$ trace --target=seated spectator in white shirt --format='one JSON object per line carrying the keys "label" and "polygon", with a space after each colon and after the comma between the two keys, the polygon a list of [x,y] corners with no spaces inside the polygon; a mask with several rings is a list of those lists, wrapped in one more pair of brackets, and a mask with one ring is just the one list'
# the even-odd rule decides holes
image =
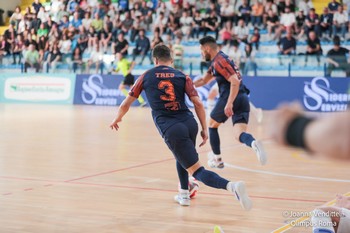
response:
{"label": "seated spectator in white shirt", "polygon": [[335,14],[334,12],[333,21],[333,36],[336,36],[339,29],[341,30],[341,39],[343,40],[345,39],[346,29],[348,25],[349,20],[347,12],[345,11],[342,5],[340,5],[338,6],[338,10]]}

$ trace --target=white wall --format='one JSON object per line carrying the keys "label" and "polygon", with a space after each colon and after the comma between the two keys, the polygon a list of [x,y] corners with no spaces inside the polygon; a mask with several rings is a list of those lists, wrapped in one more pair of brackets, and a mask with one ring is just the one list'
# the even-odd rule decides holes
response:
{"label": "white wall", "polygon": [[15,7],[18,5],[20,5],[21,1],[22,0],[0,0],[0,8],[4,10],[5,11],[4,16],[4,21],[7,15],[7,11],[9,10],[14,11]]}

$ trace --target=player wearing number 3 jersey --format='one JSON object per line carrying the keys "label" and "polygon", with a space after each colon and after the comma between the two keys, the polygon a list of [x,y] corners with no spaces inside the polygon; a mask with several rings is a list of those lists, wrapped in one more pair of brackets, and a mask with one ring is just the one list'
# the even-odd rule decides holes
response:
{"label": "player wearing number 3 jersey", "polygon": [[235,182],[230,182],[211,171],[206,170],[200,163],[198,159],[198,154],[195,148],[198,125],[192,113],[185,104],[185,95],[187,95],[194,104],[195,110],[201,124],[201,135],[203,140],[200,146],[204,145],[208,138],[205,111],[202,102],[201,102],[190,78],[181,72],[171,67],[173,62],[170,49],[164,45],[159,45],[154,48],[152,56],[156,66],[141,75],[119,108],[115,119],[110,126],[113,129],[119,130],[119,124],[131,105],[138,97],[144,89],[149,103],[152,110],[152,114],[155,124],[164,140],[176,159],[176,165],[181,187],[179,194],[175,196],[175,200],[181,205],[190,205],[190,200],[188,186],[188,173],[208,186],[219,189],[225,189],[231,192],[239,201],[241,205],[245,210],[249,210],[252,206],[251,201],[246,193],[243,181]]}

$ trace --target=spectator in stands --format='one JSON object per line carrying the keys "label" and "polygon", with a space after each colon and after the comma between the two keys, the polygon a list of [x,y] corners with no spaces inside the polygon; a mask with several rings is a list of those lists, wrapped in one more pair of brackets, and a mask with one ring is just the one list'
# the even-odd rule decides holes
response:
{"label": "spectator in stands", "polygon": [[17,26],[15,27],[18,28],[18,25],[21,20],[23,20],[23,15],[22,15],[20,6],[16,6],[15,10],[11,17],[10,18],[10,24]]}
{"label": "spectator in stands", "polygon": [[250,21],[250,20],[252,9],[249,5],[248,2],[248,0],[242,0],[242,5],[240,5],[238,10],[241,15],[241,17],[244,21],[247,26]]}
{"label": "spectator in stands", "polygon": [[232,23],[237,23],[238,17],[235,13],[234,5],[232,4],[230,4],[230,0],[224,0],[224,4],[223,2],[222,5],[220,9],[221,25],[221,27],[225,27],[224,26],[227,21],[230,21],[232,26]]}
{"label": "spectator in stands", "polygon": [[333,70],[338,69],[345,71],[346,75],[346,77],[350,77],[350,63],[348,59],[347,60],[347,55],[350,55],[348,49],[340,46],[340,40],[339,36],[334,36],[333,42],[334,44],[334,48],[327,52],[327,59],[328,65],[326,75],[327,77],[331,77],[331,74]]}
{"label": "spectator in stands", "polygon": [[57,24],[53,24],[53,25],[48,35],[50,41],[55,40],[53,39],[59,38],[60,32],[59,32]]}
{"label": "spectator in stands", "polygon": [[38,38],[43,37],[41,36],[47,37],[49,33],[48,29],[46,28],[44,23],[41,23],[39,28],[37,32],[37,34]]}
{"label": "spectator in stands", "polygon": [[284,14],[283,12],[280,21],[280,25],[278,30],[276,30],[275,37],[276,38],[280,38],[282,33],[283,32],[287,30],[293,30],[295,26],[296,20],[295,14],[292,12],[291,11],[289,7],[286,7],[285,10]]}
{"label": "spectator in stands", "polygon": [[82,51],[78,45],[74,50],[72,54],[73,73],[74,72],[75,74],[78,69],[80,66],[81,72],[82,73],[83,73],[84,67],[84,65],[82,57]]}
{"label": "spectator in stands", "polygon": [[192,36],[192,38],[194,38],[198,39],[199,37],[200,32],[201,32],[205,31],[203,29],[203,22],[204,22],[202,17],[199,11],[195,11],[195,13],[193,19]]}
{"label": "spectator in stands", "polygon": [[[163,43],[163,40],[161,36],[160,37],[160,33],[159,30],[155,30],[154,32],[154,36],[151,42],[151,45],[150,56],[152,56],[152,52],[155,46],[156,46]],[[150,59],[152,64],[153,64],[153,63],[152,59]]]}
{"label": "spectator in stands", "polygon": [[24,72],[27,73],[27,69],[30,67],[35,68],[36,72],[38,73],[40,69],[40,65],[39,54],[37,50],[36,49],[34,44],[32,44],[29,46],[29,50],[26,52],[24,57],[25,61],[24,68]]}
{"label": "spectator in stands", "polygon": [[260,39],[260,35],[259,28],[257,27],[255,27],[253,33],[253,34],[250,38],[249,43],[253,46],[255,45],[256,50],[259,50]]}
{"label": "spectator in stands", "polygon": [[248,75],[248,72],[251,71],[255,71],[257,67],[257,65],[255,61],[254,60],[255,56],[255,52],[253,51],[252,46],[250,43],[248,43],[245,45],[245,49],[243,53],[243,61],[244,65],[243,71],[243,75]]}
{"label": "spectator in stands", "polygon": [[3,57],[10,53],[10,46],[7,41],[6,38],[6,36],[0,35],[0,64],[2,64]]}
{"label": "spectator in stands", "polygon": [[311,8],[314,8],[312,1],[313,0],[300,0],[298,5],[299,11],[304,11],[302,12],[306,14]]}
{"label": "spectator in stands", "polygon": [[43,36],[40,36],[38,41],[38,47],[39,57],[40,61],[44,61],[44,57],[45,51],[49,50],[48,49],[47,37]]}
{"label": "spectator in stands", "polygon": [[62,17],[62,20],[59,25],[59,30],[62,31],[69,28],[69,24],[68,15],[67,17],[66,15]]}
{"label": "spectator in stands", "polygon": [[243,54],[240,48],[239,47],[239,43],[237,41],[233,41],[231,46],[230,44],[228,48],[226,45],[223,49],[223,52],[226,53],[235,64],[238,68],[240,68],[242,64],[241,63],[242,57],[243,59]]}
{"label": "spectator in stands", "polygon": [[299,10],[297,14],[296,19],[295,32],[298,36],[298,38],[300,38],[304,35],[305,31],[304,29],[306,25],[305,24],[306,16],[304,14],[303,10]]}
{"label": "spectator in stands", "polygon": [[60,62],[62,57],[62,55],[58,46],[58,43],[54,43],[47,57],[46,61],[43,65],[44,69],[46,68],[47,72],[49,70],[51,70],[53,74],[54,72],[55,74],[57,66]]}
{"label": "spectator in stands", "polygon": [[224,23],[224,28],[221,29],[219,33],[222,41],[224,46],[231,43],[234,33],[232,25],[232,21],[226,21],[225,25]]}
{"label": "spectator in stands", "polygon": [[21,34],[22,33],[26,30],[30,28],[30,24],[31,24],[27,17],[25,15],[21,21],[19,21],[17,28],[17,32]]}
{"label": "spectator in stands", "polygon": [[209,17],[206,18],[204,22],[204,36],[206,36],[208,32],[215,32],[215,36],[216,40],[218,39],[219,29],[219,20],[215,11],[211,11]]}
{"label": "spectator in stands", "polygon": [[17,34],[16,30],[15,30],[13,25],[10,24],[8,28],[4,33],[4,37],[5,37],[8,44],[9,44],[10,50],[10,52],[13,48]]}
{"label": "spectator in stands", "polygon": [[172,47],[174,43],[173,40],[171,33],[167,33],[165,39],[163,43],[172,50]]}
{"label": "spectator in stands", "polygon": [[319,36],[320,36],[320,23],[318,15],[315,13],[315,9],[313,8],[311,8],[308,15],[306,17],[305,25],[304,30],[307,36],[308,36],[310,31],[315,31],[316,35]]}
{"label": "spectator in stands", "polygon": [[285,4],[284,8],[288,8],[287,7],[289,8],[291,12],[295,13],[295,9],[296,7],[294,3],[292,2],[295,0],[285,0]]}
{"label": "spectator in stands", "polygon": [[107,26],[106,24],[103,29],[100,33],[99,44],[100,42],[100,47],[103,53],[107,53],[108,49],[108,47],[110,44],[112,36],[112,33]]}
{"label": "spectator in stands", "polygon": [[340,2],[339,4],[336,0],[332,0],[328,5],[328,10],[329,8],[330,13],[334,14],[335,13],[338,11],[338,7],[340,6]]}
{"label": "spectator in stands", "polygon": [[252,11],[251,22],[254,27],[258,26],[260,27],[263,21],[264,6],[263,5],[261,1],[262,0],[256,0],[256,1],[252,6]]}
{"label": "spectator in stands", "polygon": [[95,72],[96,74],[100,73],[98,72],[102,63],[102,58],[103,54],[100,50],[99,43],[95,43],[93,50],[90,55],[90,57],[87,63],[87,73],[90,73],[90,68],[93,66],[95,66]]}
{"label": "spectator in stands", "polygon": [[321,44],[319,39],[314,31],[310,31],[309,34],[307,41],[306,55],[305,58],[305,66],[307,66],[308,57],[311,55],[314,56],[316,56],[318,64],[319,67],[320,65],[320,56],[322,55],[322,51]]}
{"label": "spectator in stands", "polygon": [[320,26],[321,34],[323,37],[327,37],[325,35],[328,31],[328,38],[331,38],[332,34],[332,28],[333,18],[333,14],[329,13],[328,9],[326,6],[323,11],[323,13],[320,18]]}
{"label": "spectator in stands", "polygon": [[147,13],[148,14],[143,17],[143,22],[144,22],[146,26],[146,30],[149,31],[151,30],[151,26],[153,23],[153,13],[150,9]]}
{"label": "spectator in stands", "polygon": [[175,43],[172,48],[174,56],[174,68],[180,70],[184,69],[183,68],[183,64],[184,48],[182,44],[181,43],[181,37],[177,37],[175,41]]}
{"label": "spectator in stands", "polygon": [[122,31],[126,34],[128,33],[131,28],[133,24],[133,18],[132,20],[131,15],[129,11],[125,12],[124,15],[125,19],[122,22]]}
{"label": "spectator in stands", "polygon": [[182,36],[182,34],[180,24],[180,17],[177,17],[174,12],[170,12],[167,22],[167,27],[166,31],[170,33],[172,36],[173,37]]}
{"label": "spectator in stands", "polygon": [[12,54],[13,56],[13,64],[17,64],[17,57],[19,58],[18,63],[19,65],[21,62],[22,56],[23,58],[22,51],[23,51],[25,46],[24,47],[24,43],[23,36],[20,34],[18,34],[16,39],[15,42]]}
{"label": "spectator in stands", "polygon": [[98,35],[95,31],[95,30],[91,25],[88,32],[88,51],[91,51],[93,47],[98,41],[97,42]]}
{"label": "spectator in stands", "polygon": [[234,39],[240,43],[242,42],[247,43],[248,36],[249,34],[249,30],[247,26],[245,24],[243,19],[241,19],[238,21],[238,25],[235,27],[234,32]]}
{"label": "spectator in stands", "polygon": [[80,25],[79,29],[79,33],[77,39],[77,48],[78,46],[81,52],[85,51],[86,47],[87,49],[88,43],[88,39],[89,41],[88,35],[86,31],[84,26],[82,25]]}
{"label": "spectator in stands", "polygon": [[94,16],[94,18],[91,23],[91,26],[94,28],[95,32],[99,33],[103,28],[103,21],[100,17],[98,13],[95,13]]}
{"label": "spectator in stands", "polygon": [[144,59],[147,55],[150,49],[150,43],[149,39],[145,36],[145,31],[146,30],[142,29],[139,31],[139,35],[136,41],[135,47],[133,51],[133,61],[137,60],[136,59],[136,56],[140,55],[142,56],[139,65],[142,65]]}
{"label": "spectator in stands", "polygon": [[33,13],[31,9],[32,9],[32,8],[28,6],[25,10],[25,12],[24,16],[25,16],[30,20],[34,17],[35,13]]}
{"label": "spectator in stands", "polygon": [[162,36],[165,31],[168,21],[165,17],[164,14],[164,12],[160,12],[158,16],[155,21],[153,30],[156,30],[154,29],[159,28],[160,33]]}
{"label": "spectator in stands", "polygon": [[180,23],[182,34],[186,39],[188,42],[189,38],[190,40],[191,34],[193,23],[193,17],[189,15],[189,12],[187,11],[183,11],[182,13],[182,17],[180,19]]}
{"label": "spectator in stands", "polygon": [[34,0],[34,3],[33,1],[32,6],[35,12],[35,14],[38,14],[39,11],[42,6],[42,5],[39,0]]}
{"label": "spectator in stands", "polygon": [[44,7],[41,7],[37,15],[37,17],[40,21],[40,23],[46,23],[49,17],[49,14],[46,12]]}
{"label": "spectator in stands", "polygon": [[208,8],[208,1],[204,0],[198,0],[200,1],[196,1],[195,7],[197,11],[198,10],[202,13],[204,13]]}
{"label": "spectator in stands", "polygon": [[273,13],[273,10],[269,9],[268,12],[268,16],[266,17],[266,21],[268,33],[268,38],[274,40],[276,39],[276,37],[272,38],[272,33],[276,31],[275,30],[279,29],[279,21],[278,16]]}
{"label": "spectator in stands", "polygon": [[141,25],[141,20],[140,16],[137,16],[134,21],[133,24],[132,28],[131,29],[130,41],[133,43],[135,40],[135,39],[139,33],[140,29],[144,29],[144,25],[142,23]]}
{"label": "spectator in stands", "polygon": [[68,37],[67,35],[63,34],[61,40],[59,42],[58,46],[62,55],[62,62],[65,63],[69,63],[70,61],[71,54],[72,42]]}
{"label": "spectator in stands", "polygon": [[[288,55],[288,56],[295,55],[296,51],[296,41],[294,37],[293,36],[292,29],[288,29],[286,35],[286,36],[279,40],[279,41],[277,44],[279,51],[279,55]],[[282,58],[283,57],[279,56],[280,64],[281,66],[282,64]]]}
{"label": "spectator in stands", "polygon": [[349,20],[347,12],[345,11],[342,5],[339,5],[338,7],[338,11],[334,13],[333,18],[333,36],[336,36],[339,29],[341,30],[341,39],[344,40],[345,38],[346,31]]}
{"label": "spectator in stands", "polygon": [[78,12],[74,12],[73,17],[74,18],[70,21],[70,25],[71,25],[76,28],[79,28],[80,25],[82,25],[82,21],[79,17],[79,13]]}
{"label": "spectator in stands", "polygon": [[85,30],[89,30],[89,29],[91,25],[92,20],[91,18],[91,14],[90,12],[86,12],[84,15],[84,19],[82,19],[82,25],[84,26]]}
{"label": "spectator in stands", "polygon": [[[278,17],[278,13],[277,6],[273,1],[274,0],[267,0],[265,4],[264,10],[265,14],[264,15],[264,23],[266,26],[267,22],[267,18],[270,17],[274,16]],[[272,11],[272,14],[271,14],[267,12]]]}
{"label": "spectator in stands", "polygon": [[113,54],[120,53],[124,56],[126,56],[128,53],[129,44],[127,40],[124,37],[124,32],[123,34],[122,32],[118,34],[118,37],[116,41],[112,42],[112,52]]}

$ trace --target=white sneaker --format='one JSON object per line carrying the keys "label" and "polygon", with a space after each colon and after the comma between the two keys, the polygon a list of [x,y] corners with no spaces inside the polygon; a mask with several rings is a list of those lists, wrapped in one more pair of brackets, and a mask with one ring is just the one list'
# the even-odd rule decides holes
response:
{"label": "white sneaker", "polygon": [[179,194],[174,196],[174,200],[180,204],[182,206],[190,206],[190,195],[188,190],[187,192],[183,193],[180,192]]}
{"label": "white sneaker", "polygon": [[221,156],[218,156],[213,153],[214,152],[209,152],[207,156],[208,156],[208,166],[212,168],[214,168],[223,169],[224,167],[224,162],[222,160]]}
{"label": "white sneaker", "polygon": [[237,182],[229,182],[227,186],[227,190],[233,193],[238,201],[239,201],[241,205],[244,210],[249,211],[252,207],[252,202],[246,192],[245,185],[243,181],[239,181]]}
{"label": "white sneaker", "polygon": [[259,141],[254,140],[251,145],[253,150],[254,150],[261,165],[265,165],[267,162],[267,155],[262,145]]}

